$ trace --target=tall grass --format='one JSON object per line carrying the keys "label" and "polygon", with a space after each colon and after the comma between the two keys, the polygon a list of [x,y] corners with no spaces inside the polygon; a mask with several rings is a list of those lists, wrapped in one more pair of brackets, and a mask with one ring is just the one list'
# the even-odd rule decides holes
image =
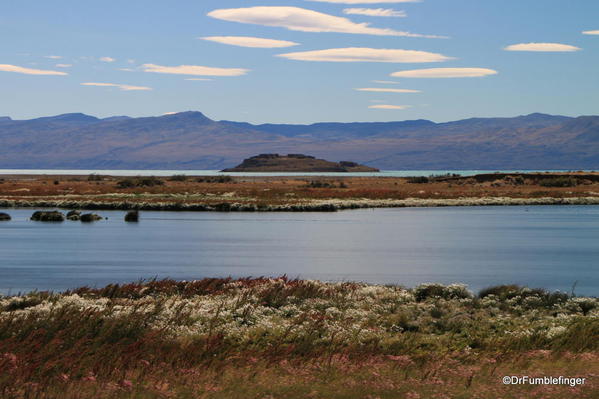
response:
{"label": "tall grass", "polygon": [[[488,390],[481,398],[526,396],[526,387],[500,393],[499,370],[512,373],[543,369],[571,373],[579,367],[581,375],[599,364],[599,324],[596,298],[576,298],[513,286],[492,287],[475,296],[462,285],[427,284],[411,289],[389,286],[280,279],[207,279],[189,282],[160,280],[95,288],[86,287],[59,294],[38,292],[16,297],[0,298],[0,398],[72,398],[265,397],[298,398],[302,397],[363,398],[375,392],[379,397],[432,397],[443,392],[452,393],[450,397]],[[550,399],[557,393],[571,392],[565,389],[543,393]],[[579,398],[587,391],[576,391]]]}

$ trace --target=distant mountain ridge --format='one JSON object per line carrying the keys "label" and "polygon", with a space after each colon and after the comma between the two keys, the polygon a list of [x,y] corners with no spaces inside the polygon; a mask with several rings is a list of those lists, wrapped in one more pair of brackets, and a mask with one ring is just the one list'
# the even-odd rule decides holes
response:
{"label": "distant mountain ridge", "polygon": [[302,153],[337,162],[347,159],[384,170],[410,169],[599,169],[599,116],[564,117],[538,113],[510,118],[475,118],[443,123],[421,120],[390,122],[318,123],[309,125],[271,124],[254,125],[242,122],[214,121],[197,110],[154,117],[134,118],[119,116],[102,119],[80,113],[73,113],[27,120],[13,120],[8,117],[0,117],[0,169],[21,168],[44,169],[60,168],[81,169],[222,169],[235,166],[243,159],[261,153]]}

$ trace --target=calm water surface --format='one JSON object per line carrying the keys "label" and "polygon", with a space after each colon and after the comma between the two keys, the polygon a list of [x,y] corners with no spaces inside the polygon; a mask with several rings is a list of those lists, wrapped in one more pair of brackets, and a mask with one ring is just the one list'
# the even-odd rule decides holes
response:
{"label": "calm water surface", "polygon": [[430,208],[359,210],[330,213],[192,213],[143,212],[140,224],[123,223],[124,212],[99,212],[109,220],[91,224],[72,222],[53,224],[28,221],[33,210],[7,210],[14,218],[9,222],[0,222],[0,293],[34,290],[62,290],[84,285],[97,286],[154,277],[182,279],[222,276],[287,276],[337,281],[345,280],[400,284],[410,286],[425,282],[464,282],[475,291],[492,284],[511,283],[569,291],[577,280],[576,294],[599,295],[599,206],[540,206],[531,207]]}

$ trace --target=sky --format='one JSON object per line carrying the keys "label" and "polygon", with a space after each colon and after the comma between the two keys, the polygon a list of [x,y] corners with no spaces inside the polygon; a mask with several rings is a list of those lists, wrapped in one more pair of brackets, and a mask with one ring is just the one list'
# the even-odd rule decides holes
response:
{"label": "sky", "polygon": [[76,112],[102,117],[118,115],[153,116],[192,110],[201,111],[212,119],[268,123],[299,123],[427,119],[439,122],[475,117],[517,116],[537,112],[574,116],[599,114],[599,1],[589,0],[230,0],[105,0],[96,2],[76,0],[5,1],[0,12],[0,116],[22,119]]}

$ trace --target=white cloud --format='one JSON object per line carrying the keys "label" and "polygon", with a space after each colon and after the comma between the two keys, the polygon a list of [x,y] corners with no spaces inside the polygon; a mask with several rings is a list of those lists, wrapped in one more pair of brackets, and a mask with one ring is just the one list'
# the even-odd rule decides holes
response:
{"label": "white cloud", "polygon": [[239,68],[221,68],[201,66],[192,65],[168,66],[163,66],[152,64],[144,64],[142,67],[145,72],[161,73],[168,74],[192,75],[201,76],[239,76],[247,74],[250,70]]}
{"label": "white cloud", "polygon": [[406,17],[407,15],[405,11],[399,11],[391,9],[386,9],[380,8],[376,9],[368,8],[348,8],[343,10],[343,13],[349,15],[361,15],[379,17]]}
{"label": "white cloud", "polygon": [[55,67],[60,68],[68,68],[72,67],[72,64],[56,64]]}
{"label": "white cloud", "polygon": [[418,93],[422,92],[420,90],[404,89],[381,88],[356,88],[355,90],[359,91],[368,92],[392,93]]}
{"label": "white cloud", "polygon": [[69,75],[65,72],[48,70],[43,70],[27,68],[13,65],[5,64],[0,64],[0,71],[8,72],[12,72],[31,75],[49,75],[60,76]]}
{"label": "white cloud", "polygon": [[235,36],[213,36],[211,37],[202,37],[201,39],[214,42],[242,47],[259,48],[281,48],[299,45],[299,43],[289,41],[269,39],[253,37]]}
{"label": "white cloud", "polygon": [[599,35],[599,30],[592,30],[590,31],[586,31],[582,32],[583,34],[588,35]]}
{"label": "white cloud", "polygon": [[117,60],[111,57],[102,57],[101,56],[100,61],[110,63],[115,61]]}
{"label": "white cloud", "polygon": [[190,81],[213,81],[213,79],[201,78],[187,78],[183,80]]}
{"label": "white cloud", "polygon": [[400,82],[393,81],[381,80],[374,80],[371,82],[379,84],[399,84]]}
{"label": "white cloud", "polygon": [[412,106],[406,105],[394,105],[384,104],[381,104],[377,105],[372,105],[367,108],[374,109],[393,110],[404,110],[409,108]]}
{"label": "white cloud", "polygon": [[564,44],[556,43],[522,43],[518,44],[510,45],[504,48],[504,50],[509,51],[517,51],[540,52],[572,52],[582,50],[578,47]]}
{"label": "white cloud", "polygon": [[131,68],[118,68],[118,70],[128,72],[134,72],[135,70]]}
{"label": "white cloud", "polygon": [[48,56],[44,56],[44,58],[53,59],[61,59],[64,57],[60,56],[54,55],[50,55]]}
{"label": "white cloud", "polygon": [[390,76],[396,77],[413,78],[455,78],[476,77],[480,77],[498,74],[498,72],[492,69],[480,68],[432,68],[430,69],[423,69],[400,71],[391,74]]}
{"label": "white cloud", "polygon": [[106,83],[87,82],[85,83],[81,83],[81,85],[86,86],[109,87],[114,87],[118,88],[123,91],[148,91],[153,89],[149,87],[139,86],[135,86],[122,84]]}
{"label": "white cloud", "polygon": [[378,4],[389,3],[387,4],[394,3],[418,3],[422,0],[310,0],[308,1],[320,2],[340,4]]}
{"label": "white cloud", "polygon": [[259,6],[259,7],[220,9],[209,12],[207,15],[214,18],[227,21],[285,28],[289,30],[307,32],[331,32],[357,34],[363,34],[383,36],[394,36],[440,38],[439,36],[417,34],[389,29],[372,27],[367,23],[357,23],[345,18],[297,7]]}
{"label": "white cloud", "polygon": [[304,61],[339,62],[379,62],[402,63],[415,63],[442,62],[452,59],[441,54],[421,51],[394,49],[353,48],[340,48],[336,49],[331,49],[280,54],[277,56],[291,59]]}

